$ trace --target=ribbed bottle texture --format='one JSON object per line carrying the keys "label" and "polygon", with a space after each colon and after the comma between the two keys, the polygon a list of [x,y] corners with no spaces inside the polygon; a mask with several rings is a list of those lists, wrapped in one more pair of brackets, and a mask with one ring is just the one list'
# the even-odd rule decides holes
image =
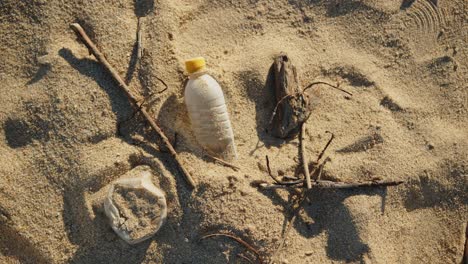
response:
{"label": "ribbed bottle texture", "polygon": [[236,148],[234,141],[234,136],[222,90],[220,86],[215,79],[205,73],[194,72],[190,75],[189,80],[185,88],[185,101],[191,121],[192,128],[199,144],[209,151],[213,154],[227,160],[233,160],[237,158]]}

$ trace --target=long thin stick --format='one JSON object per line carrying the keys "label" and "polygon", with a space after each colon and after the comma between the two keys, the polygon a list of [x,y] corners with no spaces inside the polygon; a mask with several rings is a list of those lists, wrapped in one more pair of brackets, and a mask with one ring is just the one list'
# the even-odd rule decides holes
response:
{"label": "long thin stick", "polygon": [[320,81],[316,81],[318,82],[314,82],[306,86],[303,90],[304,93],[307,89],[308,89],[314,86],[315,85],[319,84],[323,84],[328,85],[328,86],[341,91],[351,96],[352,96],[352,93],[349,92],[345,90],[340,88],[337,86],[332,85],[328,83]]}
{"label": "long thin stick", "polygon": [[321,152],[317,158],[316,162],[319,163],[320,160],[323,156],[325,152],[332,142],[334,138],[334,134],[332,132],[328,131],[324,132],[326,133],[330,133],[331,135],[331,137]]}
{"label": "long thin stick", "polygon": [[[392,186],[396,186],[405,182],[401,181],[379,181],[357,182],[337,182],[322,180],[311,182],[312,188],[333,189],[347,189],[365,187],[377,187]],[[305,188],[304,184],[288,185],[274,184],[264,183],[260,183],[258,186],[263,189],[276,189],[299,188]]]}
{"label": "long thin stick", "polygon": [[137,29],[137,64],[139,64],[141,63],[142,53],[143,52],[142,45],[142,35],[141,33],[142,29],[142,25],[143,23],[141,19],[143,18],[139,17],[138,16]]}
{"label": "long thin stick", "polygon": [[305,138],[304,140],[305,132],[305,124],[304,122],[301,126],[300,137],[300,153],[302,161],[303,169],[306,181],[306,183],[307,189],[311,189],[312,185],[311,184],[311,180],[308,165],[309,164],[305,150]]}
{"label": "long thin stick", "polygon": [[[125,93],[130,101],[134,106],[138,107],[138,99],[132,95],[129,88],[125,83],[118,73],[109,63],[104,56],[90,39],[86,33],[78,23],[74,23],[70,25],[73,30],[80,36],[83,42],[88,48],[96,58],[106,69],[112,76],[119,86]],[[182,173],[190,187],[194,189],[196,187],[195,183],[190,174],[184,167],[176,152],[166,136],[150,115],[144,108],[140,108],[140,110],[143,115],[157,134],[161,137],[164,143],[173,157],[177,163]]]}

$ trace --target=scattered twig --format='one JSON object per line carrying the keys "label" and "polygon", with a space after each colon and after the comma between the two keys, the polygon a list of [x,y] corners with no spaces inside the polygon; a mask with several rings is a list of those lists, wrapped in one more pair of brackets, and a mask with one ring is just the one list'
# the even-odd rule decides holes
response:
{"label": "scattered twig", "polygon": [[282,97],[276,104],[269,121],[268,125],[271,125],[277,112],[278,108],[281,104],[285,100],[289,98],[294,98],[294,97],[303,95],[307,89],[311,88],[314,86],[319,84],[323,84],[328,85],[328,86],[343,92],[351,96],[352,96],[352,93],[333,85],[326,82],[318,81],[316,82],[314,82],[308,85],[300,92],[293,94],[288,94]]}
{"label": "scattered twig", "polygon": [[290,95],[286,95],[279,100],[276,105],[273,111],[269,121],[268,125],[271,125],[273,121],[273,120],[276,115],[278,108],[282,102],[286,99],[294,97],[296,95],[292,95],[288,94]]}
{"label": "scattered twig", "polygon": [[[83,42],[88,48],[96,58],[106,69],[112,76],[119,86],[125,93],[130,101],[133,105],[138,107],[138,99],[132,95],[129,88],[125,83],[118,73],[109,63],[105,57],[98,49],[88,36],[81,26],[77,23],[72,23],[71,27],[81,38]],[[141,108],[140,111],[147,120],[151,126],[155,131],[162,139],[164,143],[169,150],[179,167],[185,179],[191,188],[195,188],[196,186],[189,172],[185,168],[182,163],[178,155],[160,127],[156,123],[148,112],[143,108]]]}
{"label": "scattered twig", "polygon": [[138,17],[137,26],[137,64],[139,65],[141,64],[142,52],[143,52],[142,45],[142,37],[141,30],[142,32],[143,23],[141,17]]}
{"label": "scattered twig", "polygon": [[316,81],[318,82],[314,82],[306,86],[303,90],[304,93],[307,89],[314,87],[312,86],[319,84],[323,84],[328,85],[328,86],[341,91],[351,96],[352,96],[352,93],[349,92],[345,90],[340,88],[337,86],[335,86],[326,82],[320,81]]}
{"label": "scattered twig", "polygon": [[223,160],[223,159],[218,158],[207,153],[205,153],[206,156],[220,163],[225,166],[229,167],[235,170],[235,171],[239,171],[240,169],[241,168],[237,166],[228,162]]}
{"label": "scattered twig", "polygon": [[285,182],[280,180],[273,175],[271,169],[268,155],[266,155],[266,164],[269,176],[278,184],[281,185],[286,185],[286,186],[298,184],[303,182],[303,179],[299,179],[294,181],[289,181]]}
{"label": "scattered twig", "polygon": [[329,131],[325,131],[325,133],[330,133],[331,135],[331,137],[319,155],[318,154],[317,161],[316,160],[317,164],[323,156],[325,152],[328,148],[332,142],[334,138],[334,134],[333,133]]}
{"label": "scattered twig", "polygon": [[[379,181],[357,182],[336,182],[324,180],[319,180],[311,182],[312,188],[331,189],[348,189],[366,187],[375,187],[396,186],[401,184],[405,181]],[[303,183],[301,183],[294,185],[273,184],[267,183],[260,183],[258,186],[263,189],[276,189],[299,188],[307,188]]]}
{"label": "scattered twig", "polygon": [[252,246],[251,245],[240,238],[236,236],[231,234],[219,233],[214,233],[212,234],[206,235],[200,238],[201,240],[218,236],[227,237],[232,239],[237,242],[243,246],[248,250],[256,255],[259,262],[259,263],[263,263],[262,257],[261,256],[259,252]]}
{"label": "scattered twig", "polygon": [[140,111],[144,104],[145,104],[146,98],[138,105],[137,104],[137,109],[133,111],[132,115],[124,120],[117,122],[117,130],[119,133],[120,135],[120,129],[122,126],[122,124],[125,124],[130,121],[134,119]]}
{"label": "scattered twig", "polygon": [[[274,262],[277,256],[281,250],[293,224],[299,212],[302,208],[303,204],[306,199],[308,192],[313,186],[317,185],[319,179],[321,175],[323,166],[327,160],[326,160],[321,165],[319,162],[324,153],[333,140],[333,133],[331,138],[323,149],[319,155],[317,159],[317,166],[312,170],[312,176],[319,167],[319,172],[318,179],[312,184],[310,180],[310,176],[308,166],[308,162],[305,157],[304,137],[305,131],[305,127],[304,122],[301,126],[300,141],[301,161],[304,169],[304,173],[306,178],[306,188],[301,190],[298,200],[297,206],[289,222],[285,232],[282,238],[278,247],[273,254],[270,260],[270,264]],[[294,185],[275,184],[261,183],[259,186],[264,189],[291,188],[304,188],[304,180],[300,180]],[[270,175],[271,173],[269,168]]]}
{"label": "scattered twig", "polygon": [[[321,174],[322,176],[323,169],[325,165],[328,160],[329,159],[325,159],[324,162],[319,165],[319,173],[318,173],[316,178],[315,181],[319,181],[321,178]],[[315,172],[315,167],[314,169],[314,174]]]}
{"label": "scattered twig", "polygon": [[268,155],[266,155],[265,158],[266,158],[266,162],[267,170],[269,175],[276,183],[281,184],[281,181],[276,178],[272,173],[270,165],[270,163]]}
{"label": "scattered twig", "polygon": [[168,85],[163,81],[165,80],[163,80],[157,76],[154,77],[166,87],[162,90],[157,92],[159,94],[163,93],[164,92],[168,89]]}
{"label": "scattered twig", "polygon": [[311,181],[309,172],[307,154],[306,156],[305,149],[305,138],[304,140],[305,132],[305,123],[304,123],[302,124],[301,125],[301,130],[299,138],[300,142],[300,150],[301,160],[305,177],[307,189],[311,189],[312,185],[311,186]]}

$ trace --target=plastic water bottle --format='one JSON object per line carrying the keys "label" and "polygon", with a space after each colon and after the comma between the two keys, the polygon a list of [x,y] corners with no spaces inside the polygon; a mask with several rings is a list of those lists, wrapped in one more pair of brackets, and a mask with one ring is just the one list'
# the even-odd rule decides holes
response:
{"label": "plastic water bottle", "polygon": [[218,83],[214,78],[207,74],[205,64],[205,59],[201,57],[196,57],[185,62],[186,69],[189,74],[189,80],[185,88],[185,101],[190,118],[193,131],[199,144],[212,154],[226,160],[231,161],[237,158],[233,132],[226,105],[222,89]]}

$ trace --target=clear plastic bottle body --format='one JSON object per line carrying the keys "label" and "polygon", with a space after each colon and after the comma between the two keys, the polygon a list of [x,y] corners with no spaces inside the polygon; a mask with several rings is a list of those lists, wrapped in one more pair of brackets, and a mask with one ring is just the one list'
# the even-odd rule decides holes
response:
{"label": "clear plastic bottle body", "polygon": [[237,158],[236,148],[234,141],[234,136],[222,89],[216,80],[204,72],[195,72],[190,75],[189,80],[185,88],[185,101],[191,122],[192,128],[199,144],[214,155],[219,156],[226,160],[233,160]]}

